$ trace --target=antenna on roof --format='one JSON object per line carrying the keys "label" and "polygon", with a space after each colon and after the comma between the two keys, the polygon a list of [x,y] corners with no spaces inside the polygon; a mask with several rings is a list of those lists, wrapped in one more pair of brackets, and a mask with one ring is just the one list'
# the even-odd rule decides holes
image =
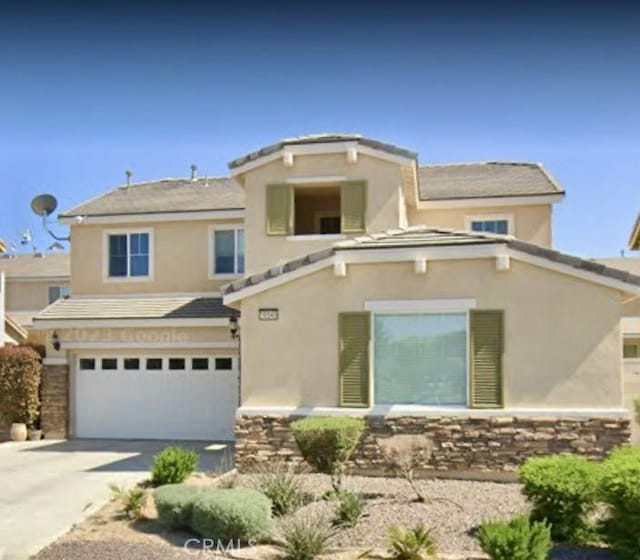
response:
{"label": "antenna on roof", "polygon": [[70,241],[70,236],[62,237],[56,235],[47,227],[47,217],[51,215],[56,209],[58,204],[56,198],[50,194],[41,194],[32,199],[31,208],[33,212],[42,218],[42,225],[46,232],[57,241]]}
{"label": "antenna on roof", "polygon": [[192,181],[196,180],[197,176],[197,166],[194,162],[190,167],[191,171],[191,179]]}
{"label": "antenna on roof", "polygon": [[126,178],[126,186],[130,186],[131,182],[131,178],[133,174],[134,173],[130,170],[128,168],[125,172]]}

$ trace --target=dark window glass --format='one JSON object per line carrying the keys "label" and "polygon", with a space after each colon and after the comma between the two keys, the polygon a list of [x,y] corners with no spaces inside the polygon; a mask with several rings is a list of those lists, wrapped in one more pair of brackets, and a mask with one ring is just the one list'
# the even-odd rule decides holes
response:
{"label": "dark window glass", "polygon": [[325,217],[320,217],[319,222],[320,230],[320,234],[339,234],[341,231],[341,216],[327,216]]}
{"label": "dark window glass", "polygon": [[195,370],[208,370],[209,368],[209,359],[207,358],[193,358],[192,361],[192,369]]}
{"label": "dark window glass", "polygon": [[244,273],[245,259],[245,240],[244,229],[238,229],[237,232],[237,270],[236,272],[241,274]]}
{"label": "dark window glass", "polygon": [[109,277],[127,277],[127,234],[123,235],[109,235]]}
{"label": "dark window glass", "polygon": [[473,221],[471,225],[472,231],[481,232],[485,232],[501,234],[508,234],[508,220],[488,220],[486,221]]}
{"label": "dark window glass", "polygon": [[82,358],[79,360],[79,364],[80,370],[95,370],[95,359],[91,358]]}
{"label": "dark window glass", "polygon": [[162,358],[148,358],[146,361],[146,369],[149,370],[161,370],[162,368]]}
{"label": "dark window glass", "polygon": [[220,230],[215,232],[215,237],[214,241],[215,249],[215,274],[232,274],[236,271],[234,270],[235,250],[235,230]]}
{"label": "dark window glass", "polygon": [[169,369],[172,370],[184,370],[186,366],[186,360],[183,358],[169,358]]}
{"label": "dark window glass", "polygon": [[66,286],[50,286],[48,289],[48,300],[49,304],[50,304],[59,299],[65,297],[69,296],[69,288]]}
{"label": "dark window glass", "polygon": [[231,370],[232,368],[232,358],[216,358],[215,361],[215,369],[218,370]]}
{"label": "dark window glass", "polygon": [[140,359],[138,358],[124,358],[124,369],[127,370],[139,370],[140,368]]}
{"label": "dark window glass", "polygon": [[117,368],[117,358],[103,358],[101,361],[101,369],[104,370],[116,370]]}

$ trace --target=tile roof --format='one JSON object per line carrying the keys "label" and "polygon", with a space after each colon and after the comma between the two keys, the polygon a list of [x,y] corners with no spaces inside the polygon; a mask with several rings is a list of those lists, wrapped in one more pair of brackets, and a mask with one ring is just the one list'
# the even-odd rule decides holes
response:
{"label": "tile roof", "polygon": [[35,318],[36,323],[43,320],[81,320],[104,319],[200,319],[225,318],[237,315],[237,311],[222,305],[222,299],[218,297],[206,297],[176,296],[172,297],[107,298],[67,298],[59,299],[39,313]]}
{"label": "tile roof", "polygon": [[231,178],[200,178],[195,180],[187,179],[166,179],[121,186],[81,204],[61,214],[59,217],[119,215],[142,213],[157,213],[244,209],[244,190]]}
{"label": "tile roof", "polygon": [[640,275],[640,257],[619,257],[615,258],[593,258],[592,260],[611,268],[629,272],[633,274]]}
{"label": "tile roof", "polygon": [[419,167],[419,196],[422,201],[455,199],[562,194],[563,190],[544,168],[541,164],[520,162],[488,162],[484,163],[468,163],[433,165]]}
{"label": "tile roof", "polygon": [[338,133],[326,133],[301,136],[284,139],[235,159],[228,164],[229,168],[233,169],[260,158],[277,152],[286,146],[306,144],[312,144],[345,142],[351,141],[371,148],[411,159],[417,159],[417,153],[395,145],[364,137],[358,134]]}
{"label": "tile roof", "polygon": [[0,257],[0,272],[4,272],[7,279],[16,278],[29,278],[70,277],[70,257],[69,253],[48,253],[44,254],[34,254],[4,255]]}
{"label": "tile roof", "polygon": [[592,261],[573,256],[518,240],[512,236],[423,226],[412,226],[375,234],[370,234],[335,243],[330,248],[310,254],[265,271],[233,282],[223,287],[223,295],[228,295],[259,284],[272,278],[278,277],[329,258],[342,251],[366,249],[385,249],[411,247],[424,247],[463,246],[489,244],[501,244],[514,250],[561,264],[640,287],[640,274],[636,275]]}

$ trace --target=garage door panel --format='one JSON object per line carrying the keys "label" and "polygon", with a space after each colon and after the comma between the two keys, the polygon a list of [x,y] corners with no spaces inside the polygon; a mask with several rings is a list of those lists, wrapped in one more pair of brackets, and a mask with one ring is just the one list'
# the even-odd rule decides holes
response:
{"label": "garage door panel", "polygon": [[101,438],[197,439],[202,440],[233,440],[235,410],[238,399],[238,377],[236,372],[188,371],[136,371],[114,370],[110,371],[78,371],[76,375],[75,420],[76,437]]}

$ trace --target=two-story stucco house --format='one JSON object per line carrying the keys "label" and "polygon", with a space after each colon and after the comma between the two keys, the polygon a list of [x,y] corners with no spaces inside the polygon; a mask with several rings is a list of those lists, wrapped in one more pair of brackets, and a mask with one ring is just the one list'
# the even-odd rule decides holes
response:
{"label": "two-story stucco house", "polygon": [[[640,294],[640,277],[552,250],[552,209],[565,193],[540,164],[500,162],[421,166],[412,151],[357,135],[316,135],[285,140],[230,162],[231,178],[168,180],[120,187],[60,215],[71,227],[71,297],[52,304],[35,319],[38,326],[51,334],[44,384],[57,396],[43,407],[43,423],[53,433],[88,437],[231,438],[235,435],[239,465],[290,453],[289,420],[308,413],[366,416],[369,427],[367,441],[393,433],[424,432],[434,440],[433,465],[438,468],[509,468],[530,454],[570,450],[597,456],[628,437],[629,415],[623,407],[621,313],[623,302]],[[376,464],[376,454],[366,442],[358,462],[362,468]],[[239,332],[231,338],[229,324],[241,315]]]}

